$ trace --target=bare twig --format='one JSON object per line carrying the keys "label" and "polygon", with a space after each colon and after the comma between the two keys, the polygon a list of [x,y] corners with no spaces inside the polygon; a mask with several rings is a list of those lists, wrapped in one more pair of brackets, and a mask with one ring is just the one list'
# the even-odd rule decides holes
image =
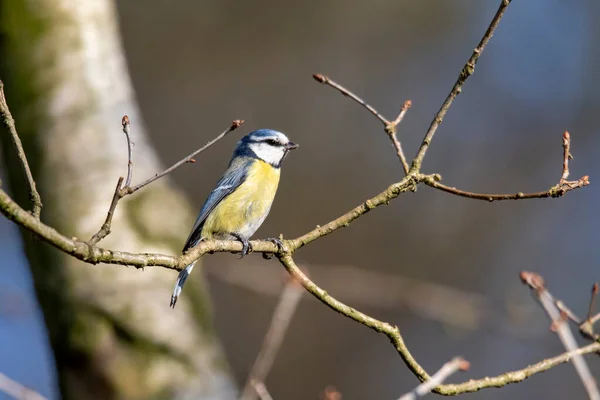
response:
{"label": "bare twig", "polygon": [[127,176],[124,187],[123,184],[124,177],[119,177],[106,218],[99,231],[94,234],[87,243],[90,246],[94,246],[101,240],[110,234],[112,219],[118,202],[124,197],[131,194],[173,171],[183,164],[196,162],[193,157],[207,149],[216,143],[228,134],[236,129],[243,124],[244,120],[234,120],[231,126],[215,138],[202,147],[173,165],[164,171],[133,187],[130,186],[133,172],[132,154],[133,142],[131,141],[129,127],[131,122],[126,114],[122,119],[123,132],[125,133],[128,147],[128,161]]}
{"label": "bare twig", "polygon": [[511,194],[494,194],[469,192],[445,185],[438,181],[440,175],[424,175],[421,180],[425,184],[436,189],[462,197],[493,202],[493,201],[512,200],[534,199],[545,198],[554,198],[561,197],[569,191],[589,185],[589,177],[585,176],[576,181],[566,182],[560,183],[545,191],[539,192],[527,193],[519,192]]}
{"label": "bare twig", "polygon": [[260,395],[257,390],[253,390],[254,382],[264,383],[274,361],[303,293],[302,287],[291,278],[286,284],[282,292],[275,310],[272,317],[270,325],[266,334],[260,351],[251,370],[249,375],[241,397],[242,400],[253,400],[256,398],[255,393]]}
{"label": "bare twig", "polygon": [[18,400],[46,400],[46,398],[37,392],[9,378],[1,372],[0,374],[0,391],[5,393],[14,398]]}
{"label": "bare twig", "polygon": [[423,382],[410,392],[405,394],[398,399],[401,400],[414,400],[420,397],[422,397],[428,394],[436,387],[440,385],[451,375],[459,371],[464,371],[468,370],[470,365],[469,362],[460,357],[456,357],[445,364],[428,380]]}
{"label": "bare twig", "polygon": [[556,197],[560,197],[572,190],[589,185],[589,178],[587,175],[575,181],[567,181],[569,174],[569,159],[572,158],[570,151],[570,135],[566,130],[562,136],[563,148],[562,173],[558,183],[546,191],[530,193],[525,193],[521,192],[510,194],[490,194],[469,192],[452,187],[447,186],[439,182],[441,178],[439,174],[425,175],[421,175],[421,181],[431,187],[456,195],[467,198],[488,201],[490,202],[504,200],[515,200]]}
{"label": "bare twig", "polygon": [[407,162],[400,142],[397,137],[397,126],[401,123],[409,108],[411,107],[412,103],[410,100],[406,100],[399,114],[395,120],[391,122],[386,125],[385,130],[389,137],[396,151],[396,153],[403,167],[405,174],[409,174],[409,166]]}
{"label": "bare twig", "polygon": [[182,165],[186,163],[195,162],[194,157],[200,153],[206,150],[226,136],[226,135],[240,127],[244,122],[244,120],[233,120],[232,125],[219,135],[194,152],[179,161],[160,173],[135,186],[126,188],[127,194],[131,194],[153,182],[158,179],[170,173]]}
{"label": "bare twig", "polygon": [[272,396],[270,394],[265,384],[261,381],[252,380],[248,383],[250,384],[252,388],[258,396],[260,400],[273,400]]}
{"label": "bare twig", "polygon": [[363,107],[381,121],[384,126],[387,126],[390,122],[373,107],[368,104],[363,100],[355,94],[344,87],[331,80],[327,77],[321,74],[314,74],[313,77],[315,80],[323,84],[328,85],[337,90],[345,96],[349,97]]}
{"label": "bare twig", "polygon": [[[577,343],[568,325],[565,320],[566,316],[556,307],[554,299],[547,290],[543,279],[540,275],[531,272],[523,271],[520,275],[522,281],[534,290],[540,302],[549,316],[552,322],[552,327],[556,332],[567,351],[571,352],[575,351],[578,347]],[[585,360],[582,355],[574,355],[572,362],[587,392],[590,399],[596,400],[600,399],[600,392]]]}
{"label": "bare twig", "polygon": [[594,311],[595,305],[596,300],[598,293],[600,290],[599,284],[596,282],[593,284],[591,298],[589,307],[588,312],[587,320],[591,320]]}
{"label": "bare twig", "polygon": [[406,160],[401,144],[397,138],[397,127],[403,119],[406,113],[411,106],[411,101],[407,100],[404,104],[398,116],[394,121],[390,121],[381,114],[373,107],[368,104],[358,96],[351,91],[327,77],[321,74],[314,74],[313,77],[316,81],[329,86],[339,91],[343,95],[349,97],[367,110],[377,118],[383,125],[386,132],[389,136],[396,151],[396,153],[403,167],[405,174],[408,174],[409,170],[409,166]]}
{"label": "bare twig", "polygon": [[115,191],[114,191],[112,200],[104,222],[99,231],[98,231],[92,236],[88,242],[92,246],[96,244],[101,240],[110,234],[111,230],[111,225],[113,216],[117,205],[119,201],[123,196],[121,191],[124,178],[123,177],[119,177]]}
{"label": "bare twig", "polygon": [[432,140],[434,135],[453,102],[460,92],[467,79],[474,73],[476,64],[480,56],[493,35],[501,20],[511,0],[501,0],[500,5],[490,24],[479,43],[466,63],[460,73],[453,87],[437,113],[434,117],[426,133],[422,143],[412,163],[411,171],[419,172],[425,155]]}
{"label": "bare twig", "polygon": [[569,160],[573,157],[570,153],[570,135],[568,131],[565,131],[562,138],[563,142],[563,162],[562,175],[560,181],[561,183],[566,181],[569,176]]}
{"label": "bare twig", "polygon": [[0,79],[0,113],[3,123],[6,127],[11,135],[11,139],[16,149],[17,154],[26,177],[29,187],[29,191],[30,199],[33,204],[32,211],[33,216],[37,219],[39,219],[43,205],[38,190],[37,192],[36,183],[34,179],[21,141],[16,129],[15,123],[6,101],[3,82]]}
{"label": "bare twig", "polygon": [[599,286],[597,282],[592,286],[592,291],[588,313],[587,317],[584,321],[579,324],[580,333],[586,337],[596,341],[600,341],[600,335],[594,332],[594,327],[595,323],[600,319],[600,313],[593,315],[594,311],[596,298],[599,290]]}
{"label": "bare twig", "polygon": [[128,187],[131,185],[133,170],[132,153],[134,144],[131,140],[129,129],[130,123],[129,117],[126,114],[122,119],[122,123],[123,131],[126,136],[128,151],[128,160],[127,177],[125,182],[125,186]]}

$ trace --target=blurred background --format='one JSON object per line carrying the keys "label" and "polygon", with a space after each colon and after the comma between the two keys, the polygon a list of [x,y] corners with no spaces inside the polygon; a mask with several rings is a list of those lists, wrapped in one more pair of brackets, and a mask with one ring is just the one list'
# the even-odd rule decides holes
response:
{"label": "blurred background", "polygon": [[[471,77],[439,129],[424,162],[423,171],[441,173],[446,184],[466,190],[493,193],[544,190],[558,182],[561,169],[561,134],[569,129],[572,139],[571,179],[589,175],[592,185],[561,198],[489,203],[460,198],[425,187],[399,197],[387,207],[378,208],[349,226],[300,250],[295,258],[309,269],[312,278],[334,296],[368,314],[398,326],[415,357],[431,374],[453,356],[461,355],[471,362],[471,371],[450,377],[452,383],[518,369],[564,351],[546,316],[517,275],[523,269],[541,273],[552,293],[582,317],[586,314],[593,282],[600,279],[598,235],[600,189],[595,180],[600,170],[597,113],[600,106],[599,3],[590,0],[562,1],[514,1]],[[237,118],[246,120],[244,126],[197,159],[197,164],[184,166],[172,174],[175,185],[187,194],[195,214],[225,167],[237,139],[251,130],[268,127],[282,131],[302,146],[287,159],[277,198],[269,217],[256,235],[295,237],[338,216],[402,178],[401,167],[377,119],[337,92],[313,81],[312,73],[323,73],[356,93],[392,120],[406,99],[414,103],[398,131],[408,158],[413,156],[430,122],[498,7],[498,2],[379,0],[369,2],[177,1],[147,0],[143,2],[116,0],[116,9],[126,60],[149,139],[163,165],[169,165],[215,136]],[[339,315],[305,294],[266,383],[274,399],[315,399],[326,386],[334,385],[346,399],[396,398],[418,383],[385,338]],[[284,280],[284,269],[275,261],[266,261],[256,254],[239,261],[235,256],[220,254],[204,258],[205,268],[195,271],[207,277],[216,332],[234,381],[242,386],[258,352]],[[50,398],[60,398],[54,360],[18,231],[9,221],[0,218],[0,372]],[[583,387],[571,365],[563,365],[518,384],[465,396],[478,399],[585,398]],[[112,150],[126,154],[118,117],[109,123],[122,146]],[[177,234],[182,245],[194,218],[185,220]],[[587,357],[593,373],[600,376],[598,357]],[[86,275],[117,266],[87,267]],[[109,186],[126,170],[121,163]],[[130,270],[134,280],[150,272]],[[161,294],[160,306],[168,307],[168,298]],[[109,188],[103,203],[107,207],[112,192]],[[169,288],[176,274],[168,271]],[[136,146],[134,158],[144,150]],[[135,182],[147,176],[138,172]]]}

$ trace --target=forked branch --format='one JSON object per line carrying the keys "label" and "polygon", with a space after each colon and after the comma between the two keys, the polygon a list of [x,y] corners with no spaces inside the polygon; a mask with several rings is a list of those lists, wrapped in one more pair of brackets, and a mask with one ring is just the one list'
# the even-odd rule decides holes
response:
{"label": "forked branch", "polygon": [[29,187],[29,191],[30,199],[33,205],[32,209],[32,213],[35,218],[39,220],[41,212],[43,206],[40,195],[36,187],[36,183],[34,179],[20,138],[17,132],[16,125],[8,106],[5,95],[3,82],[0,79],[0,114],[3,123],[9,132],[22,168],[25,174]]}
{"label": "forked branch", "polygon": [[126,114],[122,119],[122,123],[123,131],[126,136],[128,151],[127,177],[123,187],[123,177],[119,177],[106,218],[99,231],[94,234],[87,243],[90,246],[94,246],[101,240],[110,234],[112,221],[117,204],[124,197],[131,194],[166,175],[173,171],[185,163],[195,162],[194,157],[210,147],[243,124],[244,120],[234,120],[230,127],[206,144],[162,172],[157,174],[141,183],[132,187],[131,183],[133,171],[133,164],[132,157],[133,143],[130,136],[130,122],[129,118]]}

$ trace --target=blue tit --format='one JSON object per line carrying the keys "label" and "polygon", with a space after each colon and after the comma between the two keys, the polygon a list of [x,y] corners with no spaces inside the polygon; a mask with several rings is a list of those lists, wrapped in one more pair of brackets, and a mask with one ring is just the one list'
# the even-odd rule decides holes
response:
{"label": "blue tit", "polygon": [[[268,129],[262,129],[251,132],[241,139],[237,144],[227,170],[202,206],[199,215],[183,248],[183,253],[205,239],[238,240],[243,244],[242,257],[249,252],[250,248],[248,240],[262,224],[269,212],[276,193],[280,177],[280,170],[282,163],[290,151],[297,148],[297,144],[291,142],[283,133]],[[195,261],[180,272],[175,284],[170,304],[174,308],[183,287],[194,266]]]}

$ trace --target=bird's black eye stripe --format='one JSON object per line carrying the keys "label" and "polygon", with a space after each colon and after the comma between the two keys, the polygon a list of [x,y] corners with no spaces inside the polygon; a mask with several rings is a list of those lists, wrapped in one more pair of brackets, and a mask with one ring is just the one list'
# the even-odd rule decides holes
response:
{"label": "bird's black eye stripe", "polygon": [[269,139],[265,141],[270,145],[274,146],[278,146],[281,144],[276,140],[272,139]]}

